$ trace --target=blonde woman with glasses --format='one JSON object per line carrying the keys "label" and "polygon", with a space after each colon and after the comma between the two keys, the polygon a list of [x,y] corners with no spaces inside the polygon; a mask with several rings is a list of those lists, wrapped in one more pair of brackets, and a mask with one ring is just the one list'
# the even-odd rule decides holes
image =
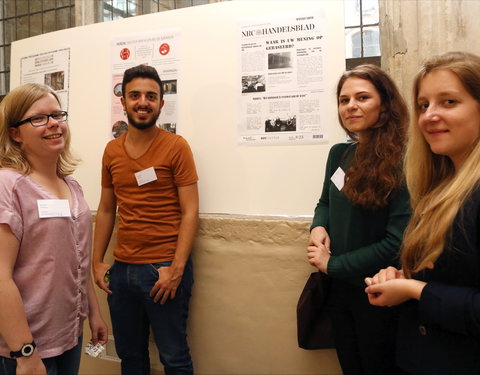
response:
{"label": "blonde woman with glasses", "polygon": [[82,342],[83,322],[88,315],[93,343],[105,343],[107,339],[107,328],[100,314],[90,277],[89,264],[91,241],[91,215],[79,184],[71,177],[76,163],[69,150],[70,132],[67,123],[67,112],[62,110],[57,96],[47,85],[27,84],[17,88],[8,94],[0,104],[0,375],[24,374],[73,375],[78,373]]}

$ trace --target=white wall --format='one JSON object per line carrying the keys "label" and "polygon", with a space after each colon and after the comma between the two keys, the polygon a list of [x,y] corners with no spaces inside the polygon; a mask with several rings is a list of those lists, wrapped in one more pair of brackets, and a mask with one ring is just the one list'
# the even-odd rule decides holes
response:
{"label": "white wall", "polygon": [[[20,61],[22,57],[66,46],[71,46],[69,122],[73,135],[73,149],[84,161],[74,174],[82,186],[91,209],[95,210],[99,200],[101,155],[108,139],[106,129],[110,121],[111,79],[110,62],[110,39],[117,35],[151,31],[161,29],[178,28],[182,29],[182,90],[179,98],[181,133],[191,144],[195,156],[200,179],[201,213],[224,213],[282,215],[311,215],[321,191],[326,157],[331,145],[345,139],[336,119],[335,83],[344,69],[343,2],[338,0],[298,1],[246,0],[204,5],[64,30],[18,41],[12,44],[11,63],[11,86],[18,86],[20,82]],[[237,145],[238,101],[238,83],[240,79],[240,58],[238,34],[239,21],[257,16],[301,12],[325,7],[327,24],[325,28],[326,47],[325,70],[326,87],[330,98],[322,109],[322,117],[328,129],[329,143],[320,145],[246,147]]]}

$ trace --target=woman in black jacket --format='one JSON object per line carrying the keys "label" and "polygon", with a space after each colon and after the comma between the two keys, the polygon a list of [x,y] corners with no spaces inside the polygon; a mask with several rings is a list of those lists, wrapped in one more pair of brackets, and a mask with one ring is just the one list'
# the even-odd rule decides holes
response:
{"label": "woman in black jacket", "polygon": [[387,267],[372,278],[366,279],[368,297],[371,303],[378,306],[400,305],[400,317],[397,338],[396,360],[400,373],[425,375],[480,374],[480,142],[480,57],[468,53],[450,52],[430,58],[425,62],[414,82],[415,120],[410,127],[405,166],[405,170],[413,211],[412,218],[406,230],[401,255],[402,270]]}

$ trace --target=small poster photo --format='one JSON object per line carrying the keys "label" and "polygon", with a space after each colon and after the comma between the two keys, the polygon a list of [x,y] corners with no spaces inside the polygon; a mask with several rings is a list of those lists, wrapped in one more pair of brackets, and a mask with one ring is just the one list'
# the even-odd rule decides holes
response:
{"label": "small poster photo", "polygon": [[122,95],[122,83],[118,83],[114,85],[113,92],[116,97],[121,97]]}
{"label": "small poster photo", "polygon": [[176,123],[161,123],[163,124],[159,124],[158,127],[167,131],[171,133],[176,134]]}
{"label": "small poster photo", "polygon": [[242,76],[242,93],[261,92],[265,92],[266,88],[265,81],[265,76],[263,75],[248,75],[246,76]]}
{"label": "small poster photo", "polygon": [[291,54],[290,52],[281,52],[277,53],[272,53],[268,54],[268,69],[279,69],[290,68],[292,67],[292,63]]}
{"label": "small poster photo", "polygon": [[277,132],[296,131],[296,115],[292,116],[283,119],[279,117],[267,119],[265,122],[265,132]]}
{"label": "small poster photo", "polygon": [[177,94],[177,80],[164,80],[166,81],[162,81],[162,83],[164,91],[164,95],[175,94]]}
{"label": "small poster photo", "polygon": [[45,74],[44,77],[44,84],[52,88],[54,91],[63,90],[65,86],[64,77],[64,71],[57,71],[59,72],[54,72]]}
{"label": "small poster photo", "polygon": [[124,121],[120,120],[114,123],[112,127],[112,134],[114,138],[117,138],[126,132],[127,132],[128,128],[128,124]]}

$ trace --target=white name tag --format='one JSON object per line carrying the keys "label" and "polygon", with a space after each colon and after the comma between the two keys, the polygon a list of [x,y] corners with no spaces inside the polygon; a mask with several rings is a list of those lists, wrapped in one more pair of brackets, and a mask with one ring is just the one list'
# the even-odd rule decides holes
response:
{"label": "white name tag", "polygon": [[343,188],[345,183],[345,173],[342,169],[341,167],[338,167],[334,174],[332,175],[331,180],[335,185],[340,192]]}
{"label": "white name tag", "polygon": [[158,180],[155,171],[153,167],[151,167],[144,170],[135,173],[135,175],[137,182],[138,186],[141,186],[150,182]]}
{"label": "white name tag", "polygon": [[68,200],[58,199],[44,199],[42,200],[37,200],[38,212],[40,218],[65,217],[71,217],[69,202]]}

